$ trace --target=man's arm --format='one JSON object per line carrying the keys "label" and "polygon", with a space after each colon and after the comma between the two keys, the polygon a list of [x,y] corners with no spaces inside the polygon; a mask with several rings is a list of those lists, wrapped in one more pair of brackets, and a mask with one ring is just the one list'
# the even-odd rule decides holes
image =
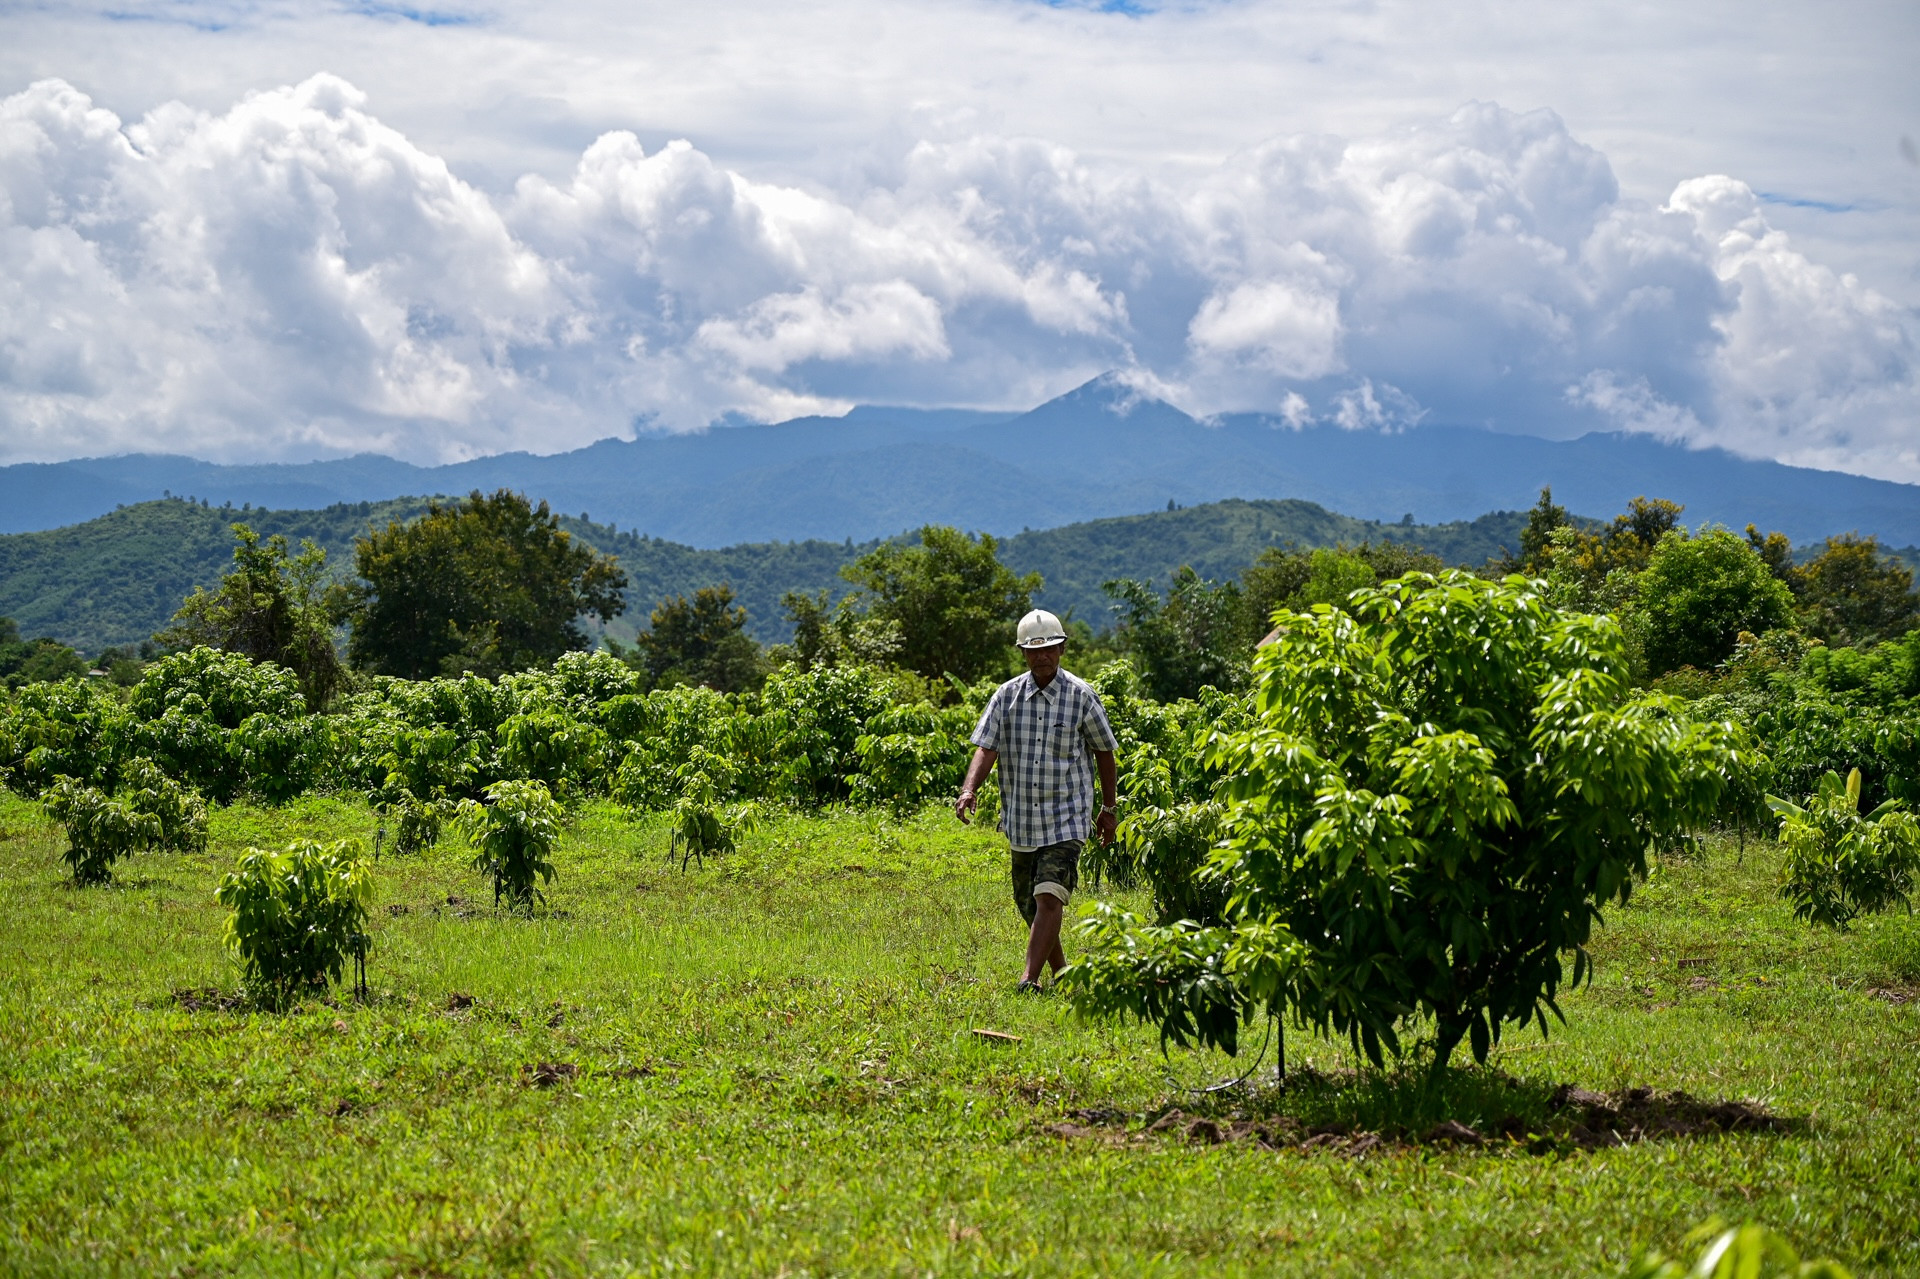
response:
{"label": "man's arm", "polygon": [[1115,841],[1117,826],[1117,771],[1114,752],[1110,750],[1095,750],[1094,755],[1099,777],[1102,808],[1095,821],[1095,828],[1103,843],[1111,844]]}
{"label": "man's arm", "polygon": [[[997,751],[978,746],[971,760],[954,810],[956,815],[963,824],[970,824],[970,817],[976,806],[976,793],[979,786],[983,784],[996,763]],[[1107,768],[1111,772],[1111,756],[1109,752]]]}

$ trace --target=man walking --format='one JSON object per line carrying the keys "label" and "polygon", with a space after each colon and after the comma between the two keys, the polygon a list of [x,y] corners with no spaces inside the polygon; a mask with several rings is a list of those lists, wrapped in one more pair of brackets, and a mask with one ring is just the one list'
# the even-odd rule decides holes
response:
{"label": "man walking", "polygon": [[[1080,679],[1059,668],[1067,636],[1057,616],[1037,609],[1019,620],[1016,642],[1027,660],[1028,672],[1001,685],[992,696],[971,739],[976,748],[955,806],[956,817],[967,824],[976,804],[976,793],[998,761],[1001,797],[1000,828],[1011,843],[1013,890],[1017,906],[1030,929],[1021,991],[1037,991],[1044,967],[1057,972],[1066,965],[1060,939],[1064,910],[1077,883],[1079,854],[1091,828],[1105,844],[1113,841],[1117,819],[1115,751],[1117,743],[1098,695]],[[1092,809],[1096,768],[1101,801],[1097,817]]]}

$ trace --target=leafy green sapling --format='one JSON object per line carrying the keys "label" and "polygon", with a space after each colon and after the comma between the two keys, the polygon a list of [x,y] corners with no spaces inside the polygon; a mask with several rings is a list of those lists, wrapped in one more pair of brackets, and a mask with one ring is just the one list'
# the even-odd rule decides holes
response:
{"label": "leafy green sapling", "polygon": [[363,963],[371,942],[366,929],[373,882],[368,867],[347,841],[325,844],[299,839],[278,853],[248,848],[233,871],[222,878],[215,899],[229,911],[225,934],[227,946],[243,964],[245,986],[258,1003],[282,1009],[296,996],[340,980],[349,958]]}
{"label": "leafy green sapling", "polygon": [[111,880],[113,863],[134,853],[152,851],[195,852],[204,850],[208,838],[205,805],[197,794],[170,779],[151,761],[137,757],[123,766],[118,792],[110,793],[70,777],[59,776],[43,798],[47,813],[65,828],[68,846],[64,856],[77,884],[100,884]]}
{"label": "leafy green sapling", "polygon": [[1795,917],[1845,931],[1855,918],[1909,903],[1920,866],[1920,824],[1900,799],[1888,799],[1864,817],[1858,812],[1863,777],[1856,767],[1843,783],[1836,772],[1826,772],[1804,807],[1769,794],[1767,804],[1781,818],[1780,839],[1788,854],[1783,869],[1782,895],[1793,905]]}
{"label": "leafy green sapling", "polygon": [[492,880],[496,906],[504,899],[512,909],[529,910],[536,900],[545,901],[537,883],[554,881],[556,873],[551,857],[562,830],[562,811],[544,784],[534,780],[506,780],[488,786],[485,805],[468,799],[460,807],[458,821],[476,853],[473,866]]}

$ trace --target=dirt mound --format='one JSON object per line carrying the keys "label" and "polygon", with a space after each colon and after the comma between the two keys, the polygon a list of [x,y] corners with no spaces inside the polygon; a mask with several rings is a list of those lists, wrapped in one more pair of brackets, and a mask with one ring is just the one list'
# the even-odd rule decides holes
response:
{"label": "dirt mound", "polygon": [[1244,1143],[1262,1148],[1360,1157],[1377,1151],[1423,1147],[1528,1151],[1535,1154],[1618,1146],[1633,1142],[1728,1133],[1793,1130],[1800,1124],[1751,1101],[1706,1101],[1681,1091],[1662,1092],[1640,1087],[1602,1094],[1564,1083],[1549,1098],[1550,1118],[1541,1123],[1509,1114],[1481,1129],[1450,1118],[1419,1132],[1396,1128],[1375,1131],[1335,1122],[1309,1126],[1290,1116],[1250,1117],[1239,1111],[1227,1116],[1190,1114],[1178,1108],[1136,1116],[1105,1107],[1070,1110],[1063,1120],[1043,1125],[1043,1132],[1064,1140],[1099,1140],[1112,1145],[1145,1145],[1172,1139],[1205,1146]]}
{"label": "dirt mound", "polygon": [[576,1078],[580,1072],[579,1067],[573,1063],[555,1062],[541,1062],[522,1066],[520,1073],[523,1083],[537,1088],[551,1088],[563,1082]]}
{"label": "dirt mound", "polygon": [[1556,1090],[1549,1104],[1554,1111],[1573,1119],[1565,1134],[1582,1146],[1621,1145],[1624,1141],[1730,1132],[1779,1131],[1792,1127],[1791,1122],[1753,1101],[1706,1101],[1679,1090],[1663,1093],[1647,1088],[1632,1088],[1602,1095],[1566,1083]]}
{"label": "dirt mound", "polygon": [[223,992],[213,987],[199,988],[178,988],[173,991],[173,999],[176,1005],[189,1012],[208,1011],[234,1011],[245,1007],[247,1001],[244,994]]}

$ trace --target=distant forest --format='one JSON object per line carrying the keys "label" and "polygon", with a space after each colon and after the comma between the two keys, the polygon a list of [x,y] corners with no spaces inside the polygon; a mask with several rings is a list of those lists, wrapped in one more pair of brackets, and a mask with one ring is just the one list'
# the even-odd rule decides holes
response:
{"label": "distant forest", "polygon": [[[351,573],[353,540],[371,528],[424,511],[427,498],[340,504],[316,510],[277,510],[209,505],[176,498],[128,505],[95,520],[54,530],[0,536],[0,615],[15,618],[24,636],[50,636],[88,653],[143,640],[162,627],[193,587],[214,585],[231,562],[233,522],[246,522],[262,535],[311,540],[325,548],[338,573]],[[1047,585],[1036,602],[1104,630],[1110,619],[1102,582],[1127,576],[1164,586],[1178,567],[1190,564],[1203,578],[1234,578],[1268,546],[1316,547],[1388,540],[1417,545],[1452,563],[1476,568],[1516,546],[1525,513],[1499,511],[1469,522],[1433,525],[1389,524],[1337,515],[1309,502],[1234,500],[1026,532],[1001,540],[1001,559],[1019,572],[1040,571]],[[630,576],[629,611],[608,629],[615,638],[630,640],[660,599],[724,581],[749,612],[749,632],[765,643],[789,638],[779,599],[788,590],[847,592],[838,569],[876,542],[769,542],[703,550],[563,515],[562,526],[597,549],[615,555]]]}

